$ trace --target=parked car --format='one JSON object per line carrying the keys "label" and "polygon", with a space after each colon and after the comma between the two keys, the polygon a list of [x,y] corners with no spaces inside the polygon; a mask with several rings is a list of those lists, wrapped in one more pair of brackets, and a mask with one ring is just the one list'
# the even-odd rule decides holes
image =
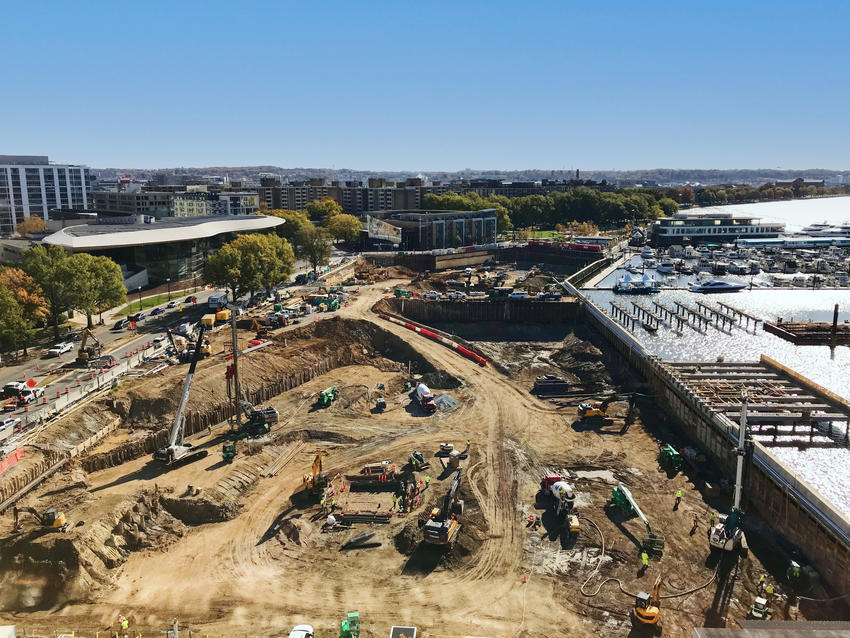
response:
{"label": "parked car", "polygon": [[23,405],[28,404],[44,396],[44,388],[40,387],[28,388],[19,393],[18,402]]}
{"label": "parked car", "polygon": [[527,299],[529,294],[525,291],[513,291],[507,296],[511,299]]}
{"label": "parked car", "polygon": [[428,299],[434,300],[438,300],[441,298],[441,294],[439,292],[431,290],[422,295]]}
{"label": "parked car", "polygon": [[197,296],[193,295],[189,295],[185,300],[184,303],[188,304],[191,303],[197,303]]}
{"label": "parked car", "polygon": [[166,338],[164,336],[160,335],[155,337],[152,341],[152,343],[156,346],[157,346],[165,342]]}
{"label": "parked car", "polygon": [[4,430],[8,428],[14,428],[21,424],[21,419],[17,417],[8,417],[0,419],[0,431]]}
{"label": "parked car", "polygon": [[161,315],[165,313],[165,309],[161,307],[159,307],[153,309],[150,314],[152,317]]}
{"label": "parked car", "polygon": [[63,342],[51,347],[48,351],[48,355],[51,356],[60,356],[60,355],[70,351],[73,347],[71,343]]}
{"label": "parked car", "polygon": [[139,312],[129,316],[128,319],[132,322],[138,322],[145,318],[147,313],[143,312]]}
{"label": "parked car", "polygon": [[6,398],[10,398],[19,396],[21,392],[27,388],[26,383],[14,381],[15,382],[10,382],[4,385],[3,390],[3,396]]}
{"label": "parked car", "polygon": [[118,330],[122,330],[126,328],[130,325],[130,319],[121,319],[116,322],[111,330],[117,331]]}
{"label": "parked car", "polygon": [[307,279],[307,275],[308,274],[302,273],[295,276],[294,283],[297,285],[303,285],[307,283],[308,277]]}
{"label": "parked car", "polygon": [[175,300],[171,300],[173,301],[168,302],[166,306],[167,310],[168,309],[178,308],[179,302]]}

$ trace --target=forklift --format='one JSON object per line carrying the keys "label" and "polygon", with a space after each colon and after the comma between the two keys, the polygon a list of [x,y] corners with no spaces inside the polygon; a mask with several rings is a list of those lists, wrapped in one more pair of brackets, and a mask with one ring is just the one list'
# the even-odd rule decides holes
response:
{"label": "forklift", "polygon": [[237,446],[238,440],[225,442],[222,446],[222,450],[221,452],[223,461],[228,464],[232,463],[234,459],[237,455]]}

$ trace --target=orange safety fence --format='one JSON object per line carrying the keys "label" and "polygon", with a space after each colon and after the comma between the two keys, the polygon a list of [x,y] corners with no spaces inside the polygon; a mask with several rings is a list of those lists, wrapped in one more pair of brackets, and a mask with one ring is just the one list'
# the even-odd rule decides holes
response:
{"label": "orange safety fence", "polygon": [[1,460],[0,461],[0,474],[4,473],[7,469],[13,465],[24,456],[24,449],[20,447],[17,447],[14,452],[8,455]]}

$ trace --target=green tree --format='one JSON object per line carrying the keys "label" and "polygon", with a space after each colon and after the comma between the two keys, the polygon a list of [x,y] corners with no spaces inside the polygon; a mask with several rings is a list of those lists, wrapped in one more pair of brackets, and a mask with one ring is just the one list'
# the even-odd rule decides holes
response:
{"label": "green tree", "polygon": [[[99,313],[101,322],[103,311],[125,303],[127,296],[127,290],[124,285],[124,278],[120,267],[116,262],[105,256],[96,256],[92,264],[93,276],[95,283],[93,295],[94,301],[94,310]],[[89,325],[91,325],[91,317],[88,315]]]}
{"label": "green tree", "polygon": [[314,227],[305,227],[299,233],[298,242],[303,251],[303,257],[307,259],[315,273],[319,267],[328,264],[332,251],[330,239],[325,229]]}
{"label": "green tree", "polygon": [[677,202],[671,198],[667,197],[663,197],[657,202],[666,217],[674,214],[678,212],[679,206]]}
{"label": "green tree", "polygon": [[330,217],[326,221],[325,226],[330,236],[337,241],[342,241],[348,243],[354,243],[359,239],[360,233],[363,226],[359,219],[353,215],[341,213]]}
{"label": "green tree", "polygon": [[204,279],[207,284],[224,287],[231,291],[233,299],[237,299],[247,293],[253,293],[261,289],[270,287],[283,280],[291,274],[294,262],[294,256],[291,248],[286,240],[273,235],[249,234],[240,236],[224,245],[215,253],[208,258],[204,272]]}
{"label": "green tree", "polygon": [[308,215],[310,219],[324,224],[329,218],[342,213],[342,208],[340,204],[334,200],[326,197],[320,200],[315,200],[307,204],[306,209]]}
{"label": "green tree", "polygon": [[26,251],[22,254],[21,263],[23,270],[37,282],[41,288],[49,307],[49,319],[54,328],[54,336],[57,340],[59,336],[59,318],[71,309],[74,298],[74,283],[76,274],[71,266],[70,259],[66,252],[58,246],[46,244],[41,244]]}
{"label": "green tree", "polygon": [[286,209],[275,209],[267,212],[266,214],[284,219],[284,224],[276,228],[277,234],[288,241],[296,255],[300,255],[300,247],[297,243],[297,236],[299,231],[306,226],[312,226],[312,223],[308,217],[306,212]]}
{"label": "green tree", "polygon": [[0,351],[4,352],[17,351],[20,343],[25,343],[29,336],[28,334],[31,328],[25,318],[22,308],[11,291],[4,287],[0,287]]}

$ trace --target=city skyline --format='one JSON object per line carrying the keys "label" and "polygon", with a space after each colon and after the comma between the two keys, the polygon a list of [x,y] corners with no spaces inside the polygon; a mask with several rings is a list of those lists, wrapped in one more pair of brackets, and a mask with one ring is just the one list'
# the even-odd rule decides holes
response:
{"label": "city skyline", "polygon": [[849,91],[847,61],[850,47],[841,30],[850,14],[850,7],[833,1],[815,11],[801,11],[797,3],[632,6],[624,2],[594,8],[543,2],[522,11],[510,4],[432,3],[426,6],[376,3],[361,7],[338,3],[317,7],[251,2],[234,11],[231,4],[153,3],[145,12],[129,13],[119,5],[93,3],[83,12],[58,4],[49,12],[21,4],[7,7],[7,48],[21,53],[7,69],[7,83],[20,98],[0,104],[4,153],[48,154],[57,161],[99,167],[138,167],[245,165],[309,166],[379,171],[521,170],[529,168],[613,170],[668,167],[847,169]]}

